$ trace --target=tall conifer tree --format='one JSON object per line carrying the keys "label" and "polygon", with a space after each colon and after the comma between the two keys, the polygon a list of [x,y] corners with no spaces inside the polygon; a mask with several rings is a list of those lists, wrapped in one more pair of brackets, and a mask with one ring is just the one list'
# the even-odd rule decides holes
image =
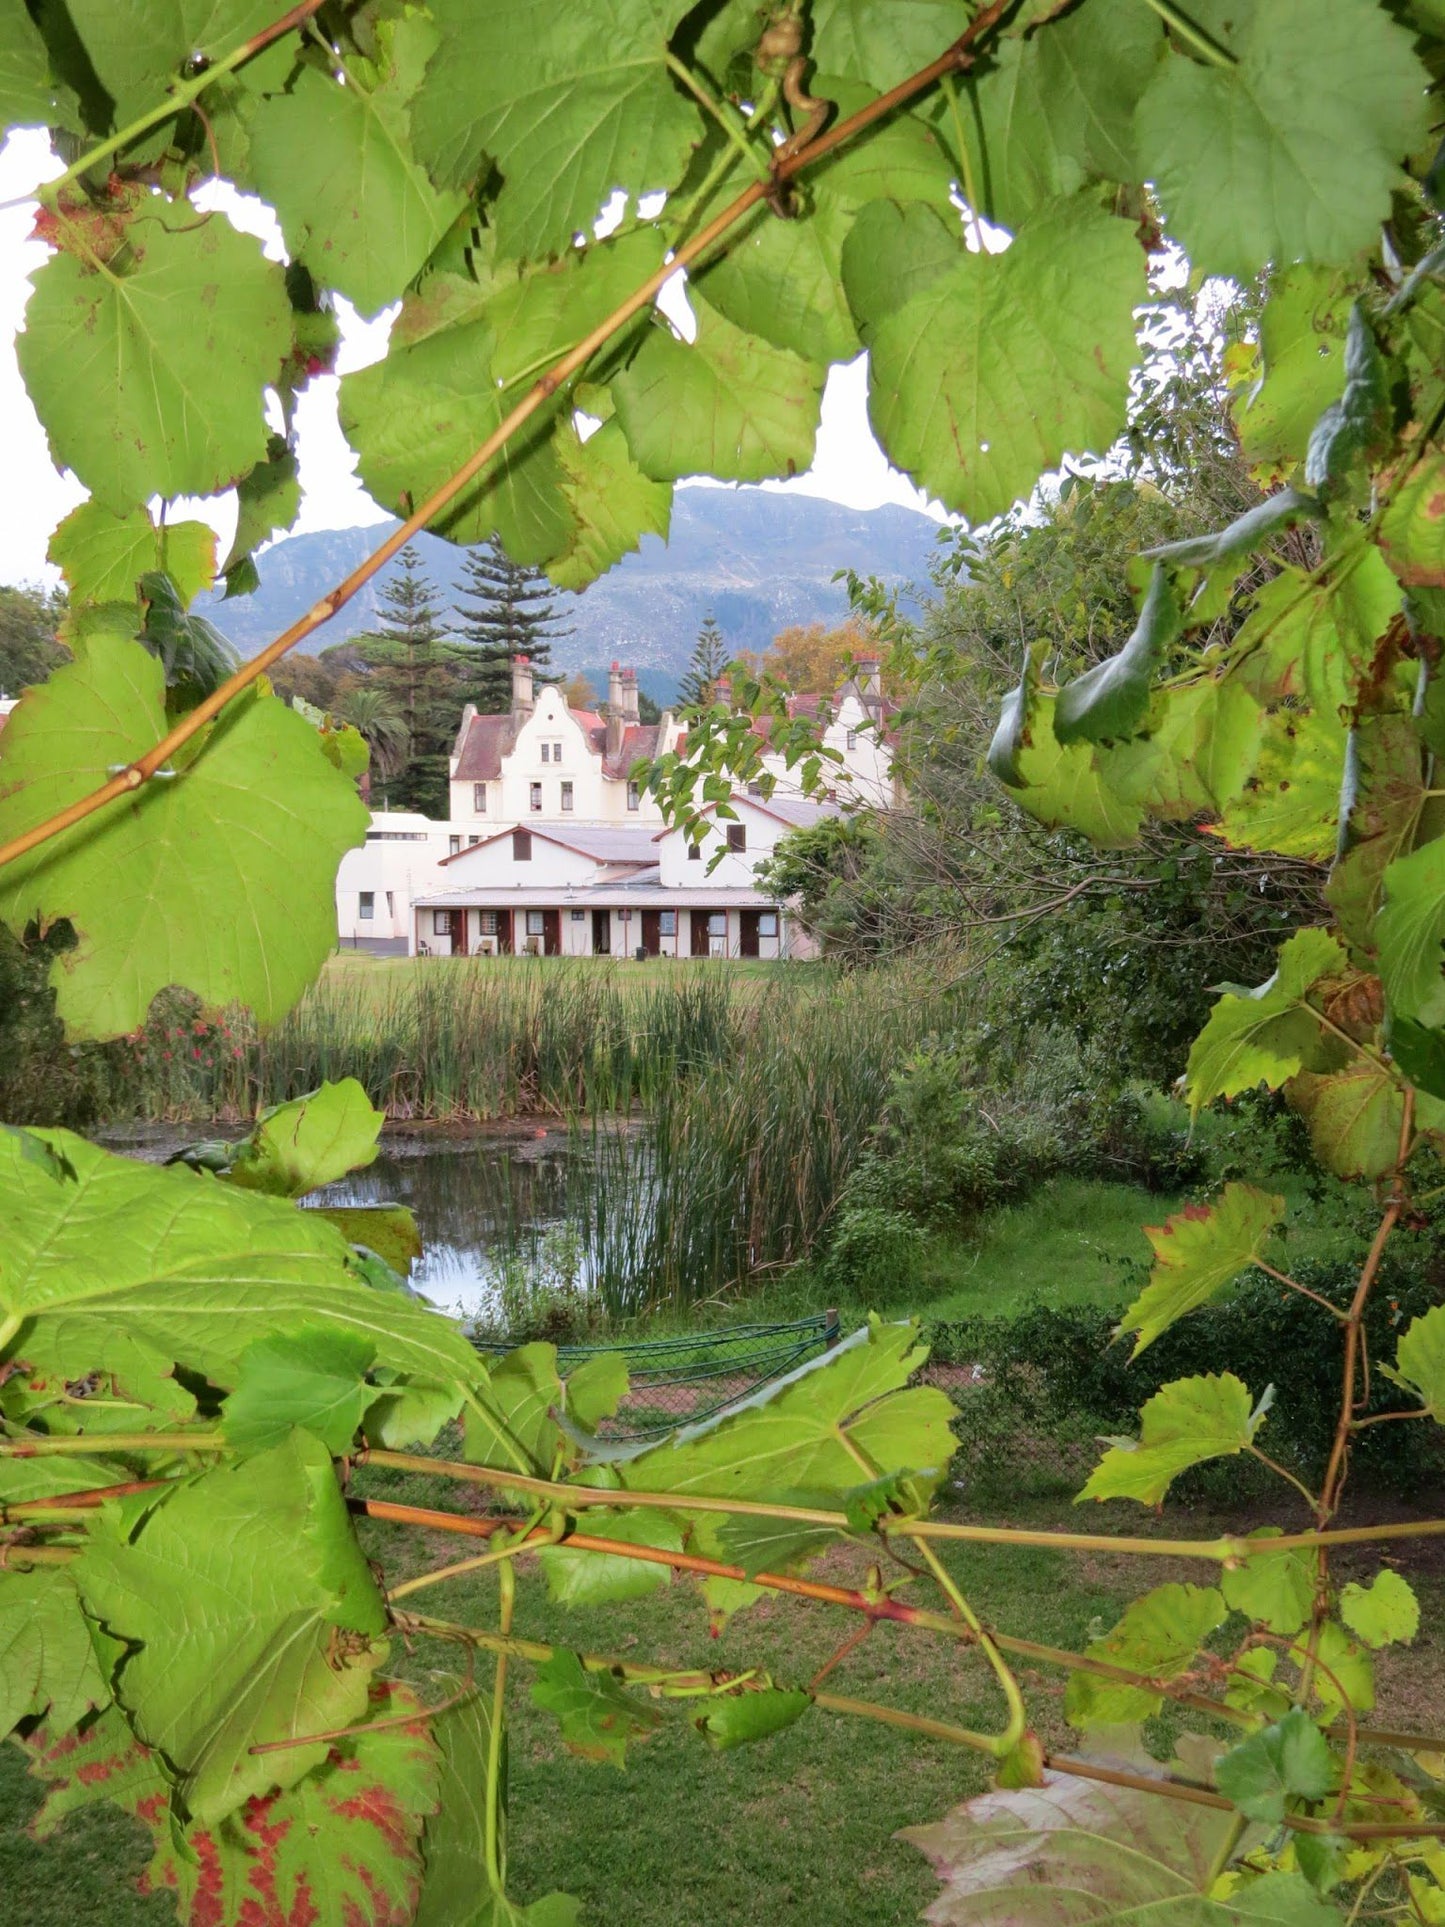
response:
{"label": "tall conifer tree", "polygon": [[729,658],[727,643],[713,615],[710,611],[704,619],[687,667],[679,681],[678,699],[681,706],[694,706],[710,703],[713,699],[717,683]]}
{"label": "tall conifer tree", "polygon": [[448,753],[463,701],[434,593],[415,548],[409,544],[400,554],[398,571],[383,581],[378,596],[379,627],[356,641],[353,651],[369,669],[368,680],[389,697],[400,719],[404,736],[397,770],[387,781],[387,797],[394,808],[416,810],[443,820],[448,814]]}
{"label": "tall conifer tree", "polygon": [[530,657],[537,681],[551,680],[551,644],[574,633],[561,623],[552,585],[542,570],[513,561],[495,535],[466,553],[462,566],[463,580],[456,584],[455,633],[461,640],[450,645],[450,653],[458,668],[463,697],[484,712],[504,712],[511,698],[511,658],[520,653]]}

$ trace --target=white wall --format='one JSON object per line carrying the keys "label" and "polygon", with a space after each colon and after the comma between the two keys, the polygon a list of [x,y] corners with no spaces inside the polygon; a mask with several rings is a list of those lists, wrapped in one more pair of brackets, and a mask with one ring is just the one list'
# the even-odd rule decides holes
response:
{"label": "white wall", "polygon": [[[700,858],[694,861],[688,857],[690,838],[677,828],[669,831],[657,842],[662,886],[673,889],[754,888],[756,866],[775,849],[777,842],[794,827],[757,807],[745,796],[736,795],[731,799],[737,822],[745,829],[746,849],[740,853],[726,851],[728,820],[711,816],[700,846]],[[708,866],[720,847],[725,852],[714,870]]]}
{"label": "white wall", "polygon": [[[892,771],[893,755],[860,699],[851,690],[839,701],[836,713],[822,734],[823,745],[837,752],[842,762],[823,761],[820,782],[836,791],[839,801],[851,801],[879,809],[891,808],[896,799]],[[790,769],[780,754],[766,751],[762,758],[763,767],[777,779],[775,794],[787,797],[800,797],[799,764]]]}
{"label": "white wall", "polygon": [[[538,690],[533,713],[521,724],[513,749],[501,758],[501,774],[485,783],[486,811],[477,813],[473,782],[453,780],[450,787],[453,818],[479,829],[484,821],[498,826],[515,821],[537,824],[602,823],[660,827],[663,819],[657,803],[642,791],[636,809],[627,808],[628,779],[608,777],[587,730],[568,709],[560,687],[546,684]],[[659,742],[659,751],[672,748],[681,732],[669,719]],[[562,782],[573,783],[572,811],[562,809]],[[532,809],[531,784],[541,783],[541,811]]]}
{"label": "white wall", "polygon": [[599,862],[593,857],[546,840],[539,825],[524,822],[517,827],[532,831],[531,858],[519,862],[513,856],[513,838],[510,831],[462,852],[446,864],[436,888],[441,891],[564,887],[568,884],[588,884],[595,881]]}
{"label": "white wall", "polygon": [[[370,836],[363,845],[346,853],[340,862],[335,887],[339,939],[347,943],[355,940],[405,938],[409,932],[411,905],[416,896],[444,887],[446,872],[440,867],[456,827],[400,812],[373,813]],[[364,892],[371,893],[373,915],[368,919],[361,915]]]}

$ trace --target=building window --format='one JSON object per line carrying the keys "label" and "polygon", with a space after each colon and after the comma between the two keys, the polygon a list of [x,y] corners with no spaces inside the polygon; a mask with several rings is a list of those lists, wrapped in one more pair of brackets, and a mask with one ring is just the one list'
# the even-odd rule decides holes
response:
{"label": "building window", "polygon": [[358,916],[360,920],[372,920],[374,916],[374,893],[369,891],[359,892],[359,901]]}
{"label": "building window", "polygon": [[432,929],[433,935],[450,935],[452,927],[451,920],[451,912],[443,910],[433,910]]}
{"label": "building window", "polygon": [[562,760],[562,743],[558,742],[554,742],[553,747],[553,762],[558,765]]}
{"label": "building window", "polygon": [[662,910],[659,916],[659,935],[667,937],[675,937],[677,933],[677,912],[673,910]]}
{"label": "building window", "polygon": [[699,861],[701,858],[701,845],[695,842],[690,842],[687,847],[687,856],[689,861]]}
{"label": "building window", "polygon": [[548,763],[551,759],[551,747],[549,743],[543,742],[541,746],[541,759],[544,764]]}
{"label": "building window", "polygon": [[461,838],[458,834],[448,837],[449,854],[454,855],[460,852],[461,847]]}
{"label": "building window", "polygon": [[479,914],[479,935],[495,937],[499,932],[499,913],[494,910],[482,910]]}
{"label": "building window", "polygon": [[532,854],[532,832],[518,828],[513,830],[512,841],[513,862],[521,862],[530,861]]}
{"label": "building window", "polygon": [[846,748],[851,751],[857,748],[857,731],[851,729],[846,732]]}
{"label": "building window", "polygon": [[638,783],[630,780],[627,785],[627,799],[626,806],[629,811],[637,811],[640,807],[640,792]]}
{"label": "building window", "polygon": [[473,809],[476,814],[486,813],[487,805],[487,787],[485,782],[478,782],[473,784]]}
{"label": "building window", "polygon": [[573,923],[579,923],[585,921],[586,914],[585,910],[573,908],[570,913],[570,918]]}
{"label": "building window", "polygon": [[530,810],[535,813],[540,813],[543,808],[542,785],[539,781],[530,783]]}
{"label": "building window", "polygon": [[467,839],[468,847],[477,847],[481,842],[480,835],[470,834]]}
{"label": "building window", "polygon": [[727,932],[727,918],[725,912],[709,913],[708,920],[708,933],[710,938],[726,938]]}
{"label": "building window", "polygon": [[545,931],[544,915],[541,910],[530,909],[525,912],[526,926],[526,935],[531,936],[543,936]]}
{"label": "building window", "polygon": [[763,911],[759,913],[758,929],[760,937],[776,938],[778,934],[778,917],[776,911]]}
{"label": "building window", "polygon": [[730,852],[746,852],[746,826],[739,823],[734,823],[727,826],[727,846]]}
{"label": "building window", "polygon": [[563,780],[560,786],[560,801],[562,813],[572,813],[574,806],[574,786],[572,780]]}
{"label": "building window", "polygon": [[762,795],[762,787],[761,782],[757,781],[748,782],[747,789],[747,794],[751,797],[760,799]]}

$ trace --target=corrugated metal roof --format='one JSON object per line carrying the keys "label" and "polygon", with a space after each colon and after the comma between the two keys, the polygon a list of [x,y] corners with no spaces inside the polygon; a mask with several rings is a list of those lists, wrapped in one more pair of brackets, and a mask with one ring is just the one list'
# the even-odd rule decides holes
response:
{"label": "corrugated metal roof", "polygon": [[549,819],[545,821],[518,821],[494,832],[442,859],[443,865],[450,865],[513,835],[515,829],[525,830],[534,837],[608,865],[650,865],[656,862],[651,831],[642,827],[599,825],[562,826]]}
{"label": "corrugated metal roof", "polygon": [[478,908],[543,908],[632,907],[715,910],[731,908],[780,908],[778,900],[762,892],[739,888],[707,889],[699,887],[687,889],[666,888],[658,884],[644,886],[635,883],[576,886],[569,895],[564,888],[509,887],[477,888],[430,893],[413,900],[415,909]]}

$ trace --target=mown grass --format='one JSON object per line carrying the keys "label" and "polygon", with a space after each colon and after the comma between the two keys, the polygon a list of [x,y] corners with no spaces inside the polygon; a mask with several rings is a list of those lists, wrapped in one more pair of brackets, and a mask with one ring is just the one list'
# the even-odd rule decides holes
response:
{"label": "mown grass", "polygon": [[[921,1856],[894,1836],[900,1827],[933,1820],[986,1785],[986,1769],[976,1755],[866,1722],[816,1712],[770,1740],[729,1754],[711,1754],[677,1705],[656,1735],[630,1749],[626,1771],[572,1757],[552,1720],[529,1702],[530,1670],[516,1666],[511,1687],[511,1885],[523,1901],[560,1888],[580,1896],[587,1927],[771,1927],[776,1921],[886,1927],[916,1919],[938,1889]],[[826,1607],[767,1599],[712,1636],[701,1596],[684,1580],[645,1601],[585,1611],[559,1608],[524,1564],[518,1591],[517,1631],[574,1649],[711,1669],[766,1665],[781,1683],[807,1682],[852,1628],[849,1617]],[[131,1885],[145,1858],[139,1829],[101,1806],[74,1817],[49,1843],[31,1843],[22,1830],[39,1796],[14,1748],[0,1748],[0,1885],[9,1919],[29,1927],[158,1927],[174,1918],[165,1900],[140,1901]],[[1202,1577],[1179,1564],[1025,1548],[949,1548],[945,1561],[985,1620],[1044,1643],[1077,1647],[1147,1584]],[[977,1658],[909,1630],[881,1626],[829,1676],[832,1690],[982,1727],[999,1721],[999,1700]],[[1442,1718],[1441,1648],[1445,1638],[1445,1576],[1423,1547],[1402,1546],[1399,1559],[1421,1599],[1424,1623],[1413,1649],[1381,1656],[1379,1723],[1431,1730]],[[464,1623],[495,1624],[496,1590],[490,1575],[472,1575],[413,1596],[416,1608]],[[1154,1522],[1123,1506],[1091,1509],[1090,1529],[1207,1536],[1239,1518],[1176,1507]],[[430,1542],[392,1528],[368,1527],[371,1552],[385,1557],[391,1578],[456,1557],[456,1543]],[[1047,1745],[1075,1745],[1062,1719],[1062,1681],[1052,1670],[1023,1669],[1032,1716]],[[1028,1502],[1009,1507],[1009,1523],[1046,1528],[1080,1523],[1067,1504]],[[397,1657],[402,1670],[421,1680],[431,1664],[454,1665],[451,1649],[422,1647]],[[867,1559],[846,1550],[825,1561],[825,1575],[845,1584],[862,1579]],[[455,1490],[408,1481],[408,1496],[424,1504],[457,1504]],[[1147,1729],[1152,1750],[1164,1755],[1175,1728],[1161,1719]],[[392,1489],[384,1474],[366,1473],[375,1490]]]}

